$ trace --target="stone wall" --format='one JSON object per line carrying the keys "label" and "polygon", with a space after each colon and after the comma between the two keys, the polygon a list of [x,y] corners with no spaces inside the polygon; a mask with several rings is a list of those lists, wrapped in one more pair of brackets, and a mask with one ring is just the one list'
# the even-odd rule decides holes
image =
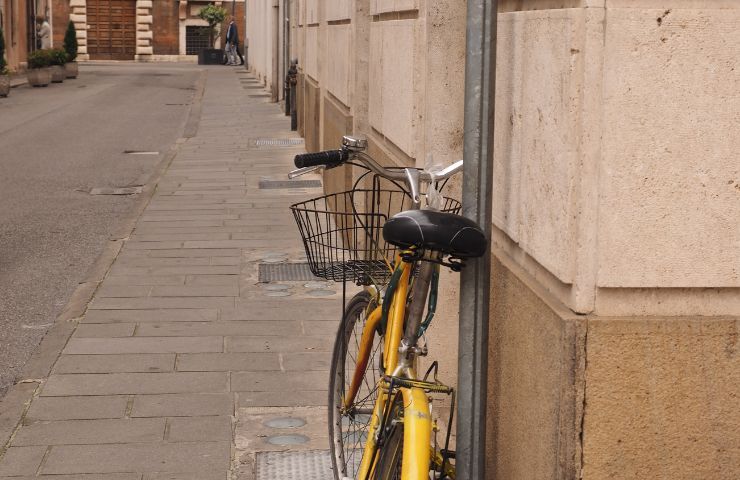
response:
{"label": "stone wall", "polygon": [[[737,160],[740,93],[740,3],[731,0],[504,0],[499,2],[495,127],[493,259],[487,461],[489,477],[509,480],[631,478],[737,478],[740,474],[739,428],[737,331],[740,326],[740,166]],[[385,165],[423,165],[429,153],[442,165],[462,157],[466,5],[454,1],[396,0],[296,0],[292,2],[291,55],[299,59],[299,127],[310,151],[334,147],[342,130],[367,136],[371,155]],[[458,277],[447,274],[436,319],[429,333],[430,350],[442,363],[442,379],[455,382],[457,350]],[[348,173],[335,171],[325,177],[326,189],[345,186]],[[252,68],[269,83],[270,49]],[[459,184],[452,183],[449,193],[459,196]]]}

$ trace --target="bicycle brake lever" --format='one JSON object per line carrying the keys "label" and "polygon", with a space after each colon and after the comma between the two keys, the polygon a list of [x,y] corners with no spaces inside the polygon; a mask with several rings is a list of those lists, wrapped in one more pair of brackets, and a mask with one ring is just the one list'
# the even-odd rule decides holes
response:
{"label": "bicycle brake lever", "polygon": [[291,179],[310,173],[320,169],[323,166],[312,166],[310,167],[306,167],[294,170],[288,173],[288,178]]}

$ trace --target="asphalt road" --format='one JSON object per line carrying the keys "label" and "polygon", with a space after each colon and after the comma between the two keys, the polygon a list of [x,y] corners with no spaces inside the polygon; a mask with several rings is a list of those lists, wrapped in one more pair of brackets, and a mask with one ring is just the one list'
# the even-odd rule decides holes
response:
{"label": "asphalt road", "polygon": [[[135,196],[90,195],[92,188],[143,185],[167,151],[183,133],[201,72],[196,65],[120,63],[81,65],[80,78],[38,89],[23,86],[13,89],[9,97],[0,101],[0,397],[12,385],[27,360],[100,253],[106,241],[131,211],[135,201]],[[157,155],[130,155],[127,150],[161,152]]]}

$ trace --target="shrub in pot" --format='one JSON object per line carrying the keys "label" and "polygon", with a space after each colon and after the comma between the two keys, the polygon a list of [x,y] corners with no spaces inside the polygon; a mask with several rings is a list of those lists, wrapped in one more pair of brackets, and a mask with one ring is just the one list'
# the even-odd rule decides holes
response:
{"label": "shrub in pot", "polygon": [[36,50],[28,55],[28,65],[27,78],[30,85],[34,87],[44,87],[48,86],[52,79],[52,75],[50,67],[51,57],[48,50]]}
{"label": "shrub in pot", "polygon": [[0,97],[7,97],[10,91],[10,84],[9,69],[5,60],[5,50],[4,33],[1,24],[0,26]]}
{"label": "shrub in pot", "polygon": [[221,64],[223,57],[223,49],[214,49],[215,41],[220,35],[220,26],[224,21],[228,15],[228,11],[222,7],[210,4],[200,10],[198,16],[208,23],[209,43],[210,48],[199,50],[199,64]]}
{"label": "shrub in pot", "polygon": [[66,78],[77,78],[78,74],[78,64],[76,60],[78,51],[78,44],[75,25],[72,21],[70,21],[67,28],[64,39],[63,47],[67,55],[67,62],[65,65]]}
{"label": "shrub in pot", "polygon": [[52,83],[62,83],[66,77],[65,65],[67,62],[67,55],[64,49],[50,49],[49,51],[51,71],[52,73]]}

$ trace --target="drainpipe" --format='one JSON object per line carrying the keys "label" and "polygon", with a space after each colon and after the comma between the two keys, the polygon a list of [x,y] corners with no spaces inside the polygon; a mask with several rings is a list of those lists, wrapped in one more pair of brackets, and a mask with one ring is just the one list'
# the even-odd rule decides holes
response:
{"label": "drainpipe", "polygon": [[[467,27],[465,81],[463,215],[476,221],[481,227],[490,241],[492,218],[492,179],[493,169],[496,50],[497,0],[467,0]],[[457,479],[483,480],[487,478],[485,470],[486,448],[486,423],[489,307],[490,299],[491,255],[490,250],[485,256],[468,262],[461,274],[459,337],[456,463]]]}

